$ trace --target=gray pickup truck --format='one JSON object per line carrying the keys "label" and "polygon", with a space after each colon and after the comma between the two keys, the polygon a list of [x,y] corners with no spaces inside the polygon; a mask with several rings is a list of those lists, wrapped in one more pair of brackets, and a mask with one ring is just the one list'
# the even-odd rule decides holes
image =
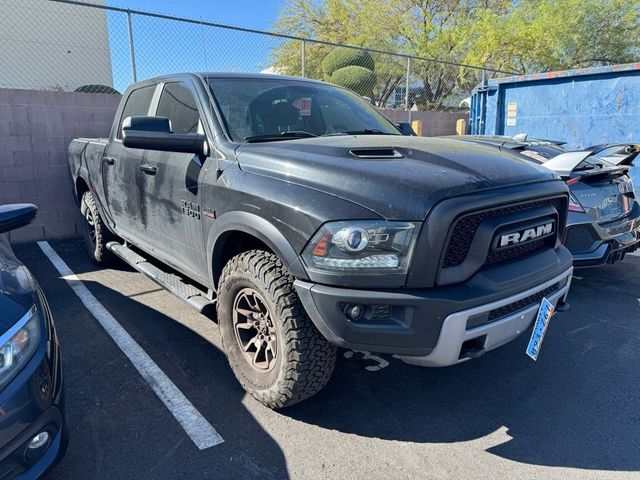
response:
{"label": "gray pickup truck", "polygon": [[455,140],[407,136],[360,97],[342,88],[310,80],[267,75],[207,74],[178,74],[151,79],[130,86],[123,96],[108,139],[76,139],[69,146],[69,162],[77,200],[86,222],[86,242],[93,259],[101,265],[117,256],[218,322],[226,356],[239,382],[252,396],[271,408],[282,408],[312,396],[326,385],[334,368],[338,347],[394,354],[408,363],[426,366],[448,366],[471,359],[514,339],[529,328],[544,297],[562,310],[572,275],[572,256],[562,245],[568,206],[568,188],[556,174],[499,148]]}

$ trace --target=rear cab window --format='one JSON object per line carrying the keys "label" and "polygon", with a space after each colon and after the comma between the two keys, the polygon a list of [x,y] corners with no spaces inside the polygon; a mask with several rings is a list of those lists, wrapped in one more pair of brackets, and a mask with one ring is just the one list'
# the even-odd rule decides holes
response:
{"label": "rear cab window", "polygon": [[181,134],[192,133],[203,133],[203,129],[195,97],[189,87],[184,82],[173,82],[165,84],[157,107],[156,116],[166,117],[170,120],[173,133]]}
{"label": "rear cab window", "polygon": [[156,85],[149,85],[132,91],[126,101],[119,123],[117,134],[117,139],[122,139],[122,126],[125,119],[131,116],[148,116],[151,103],[156,87]]}

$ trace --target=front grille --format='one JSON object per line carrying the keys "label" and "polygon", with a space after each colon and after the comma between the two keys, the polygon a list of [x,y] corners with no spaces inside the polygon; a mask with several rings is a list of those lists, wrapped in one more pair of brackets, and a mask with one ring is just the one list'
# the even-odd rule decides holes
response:
{"label": "front grille", "polygon": [[[456,221],[451,231],[443,262],[443,268],[449,268],[461,265],[467,257],[476,232],[480,224],[485,220],[492,217],[496,217],[546,206],[553,206],[559,214],[560,219],[565,217],[562,213],[565,208],[563,198],[552,198],[525,203],[494,208],[472,213],[465,214]],[[536,241],[514,248],[506,249],[501,252],[491,252],[487,259],[487,263],[499,263],[514,258],[531,253],[546,246],[548,239]]]}
{"label": "front grille", "polygon": [[503,250],[493,251],[489,252],[486,261],[486,265],[491,265],[498,264],[511,259],[521,257],[542,249],[551,244],[555,244],[555,236],[537,240],[524,244],[508,248]]}
{"label": "front grille", "polygon": [[585,251],[589,250],[597,239],[597,236],[591,227],[587,225],[578,225],[567,228],[567,234],[565,242],[565,245],[572,253]]}

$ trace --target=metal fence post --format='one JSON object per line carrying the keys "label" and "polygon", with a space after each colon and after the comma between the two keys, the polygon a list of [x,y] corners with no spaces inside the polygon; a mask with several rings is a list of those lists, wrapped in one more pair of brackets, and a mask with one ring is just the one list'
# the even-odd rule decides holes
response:
{"label": "metal fence post", "polygon": [[[298,74],[306,78],[318,74],[319,68],[308,63],[306,52],[307,43],[314,48],[343,47],[378,55],[391,56],[401,67],[402,59],[406,59],[406,79],[404,83],[399,72],[393,79],[393,101],[388,103],[401,110],[403,103],[407,110],[407,116],[410,121],[412,116],[411,105],[418,100],[410,91],[413,85],[418,90],[424,80],[418,74],[414,80],[412,76],[413,61],[422,62],[415,67],[420,70],[433,64],[444,68],[449,66],[473,70],[477,76],[481,76],[486,89],[487,81],[498,74],[519,74],[512,70],[498,70],[482,65],[472,65],[373,48],[344,44],[283,33],[227,25],[215,22],[150,12],[110,5],[106,1],[80,0],[49,0],[51,4],[68,5],[80,8],[85,8],[114,13],[120,21],[123,13],[127,15],[127,21],[130,63],[130,75],[135,83],[138,79],[136,52],[139,56],[143,51],[136,51],[133,27],[133,18],[145,22],[173,22],[167,27],[172,29],[172,34],[181,35],[174,26],[200,25],[202,30],[204,67],[208,70],[208,53],[206,28],[254,36],[259,35],[261,39],[278,39],[278,44],[274,47],[279,48],[300,42],[301,66]],[[430,99],[431,109],[457,109],[451,103],[458,94],[456,77],[442,78],[445,83],[440,98]],[[126,60],[120,65],[121,57],[113,57],[112,62],[117,60],[117,64],[111,64],[114,84],[130,83],[126,78]],[[33,83],[32,79],[15,79],[13,84]],[[403,83],[406,91],[404,99],[396,97]],[[172,65],[167,61],[163,69],[173,70]],[[153,54],[159,45],[150,45]],[[78,46],[82,47],[83,39],[77,39]],[[60,84],[69,83],[64,78],[60,78]],[[19,4],[20,0],[9,0],[9,2]],[[274,67],[277,71],[280,66],[276,63]],[[136,34],[140,35],[144,32],[140,29]],[[252,61],[250,69],[256,69]],[[107,30],[111,25],[107,21]],[[3,79],[3,86],[8,86]],[[115,72],[116,67],[122,68]],[[144,70],[141,76],[145,76]]]}
{"label": "metal fence post", "polygon": [[132,71],[133,83],[137,82],[137,70],[135,56],[134,40],[133,36],[132,21],[131,11],[127,10],[128,35],[130,55],[131,67]]}
{"label": "metal fence post", "polygon": [[411,111],[409,103],[409,92],[411,64],[411,58],[407,56],[407,69],[406,73],[405,92],[405,106],[407,110],[408,114],[408,122],[411,123]]}
{"label": "metal fence post", "polygon": [[204,57],[205,71],[209,72],[208,71],[208,62],[206,45],[205,36],[204,24],[200,22],[201,35],[202,39],[203,57]]}

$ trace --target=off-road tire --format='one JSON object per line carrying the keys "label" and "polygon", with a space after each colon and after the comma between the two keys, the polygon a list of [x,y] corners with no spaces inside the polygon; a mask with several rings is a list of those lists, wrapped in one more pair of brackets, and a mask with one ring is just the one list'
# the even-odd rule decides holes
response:
{"label": "off-road tire", "polygon": [[115,236],[105,225],[99,213],[93,193],[88,191],[83,194],[81,201],[81,213],[84,219],[83,230],[83,236],[85,245],[90,256],[95,263],[99,265],[106,265],[110,263],[114,260],[114,256],[106,247],[107,243],[118,239]]}
{"label": "off-road tire", "polygon": [[[306,313],[293,286],[294,279],[275,254],[259,250],[251,250],[233,257],[224,268],[219,281],[217,308],[217,316],[224,349],[233,372],[243,388],[261,403],[270,408],[277,409],[289,406],[311,397],[326,386],[335,367],[337,348],[328,342],[317,329]],[[235,331],[234,314],[238,297],[247,291],[254,291],[262,298],[271,318],[276,340],[276,354],[270,371],[259,371],[246,359]]]}

